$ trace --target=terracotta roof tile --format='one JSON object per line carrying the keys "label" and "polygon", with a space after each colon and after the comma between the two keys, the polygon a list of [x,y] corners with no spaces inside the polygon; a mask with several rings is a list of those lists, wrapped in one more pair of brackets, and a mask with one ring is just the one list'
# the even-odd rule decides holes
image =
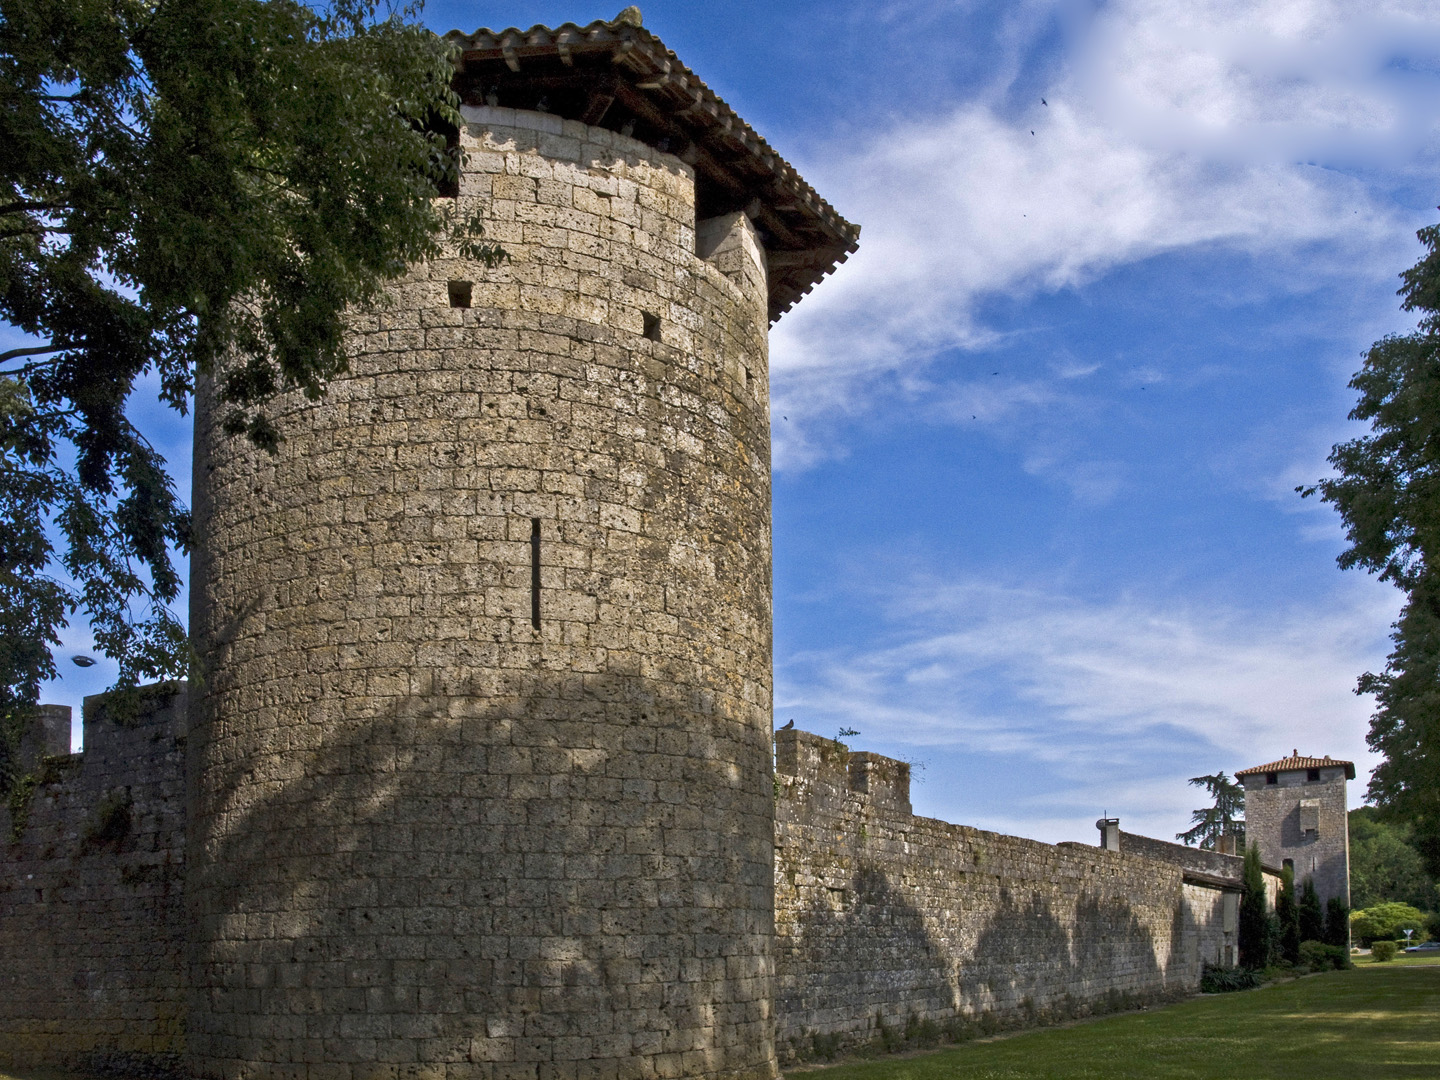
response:
{"label": "terracotta roof tile", "polygon": [[1327,757],[1322,758],[1299,756],[1297,750],[1292,756],[1273,762],[1241,770],[1235,773],[1236,778],[1266,773],[1316,769],[1330,767],[1344,767],[1348,779],[1354,779],[1356,775],[1355,765],[1351,762]]}

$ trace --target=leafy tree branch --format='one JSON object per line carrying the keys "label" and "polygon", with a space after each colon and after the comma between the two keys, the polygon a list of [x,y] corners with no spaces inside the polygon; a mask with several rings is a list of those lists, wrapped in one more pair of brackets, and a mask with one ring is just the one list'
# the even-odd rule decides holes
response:
{"label": "leafy tree branch", "polygon": [[1349,416],[1368,425],[1366,434],[1333,447],[1329,460],[1336,474],[1298,492],[1305,497],[1317,494],[1340,512],[1350,545],[1337,559],[1342,568],[1360,567],[1399,587],[1407,597],[1392,631],[1393,648],[1383,672],[1362,674],[1356,691],[1376,698],[1367,742],[1384,758],[1372,775],[1368,793],[1386,815],[1412,826],[1414,842],[1432,874],[1440,873],[1440,226],[1429,226],[1417,234],[1426,251],[1418,263],[1402,274],[1402,309],[1421,313],[1414,333],[1388,336],[1373,345],[1349,385],[1359,396]]}
{"label": "leafy tree branch", "polygon": [[0,265],[0,319],[33,340],[0,354],[0,492],[0,729],[33,708],[40,683],[55,672],[51,650],[68,619],[84,611],[104,652],[120,661],[121,684],[185,673],[188,655],[182,624],[171,610],[181,583],[171,559],[190,547],[190,523],[162,459],[129,418],[134,390],[142,376],[157,379],[162,401],[184,413],[197,373],[216,373],[225,429],[273,451],[280,438],[266,411],[274,396],[295,390],[316,398],[347,366],[346,314],[383,304],[387,286],[411,265],[450,250],[490,266],[504,254],[483,239],[478,217],[460,215],[438,193],[456,180],[459,162],[443,131],[460,125],[450,46],[414,22],[417,9],[383,10],[366,0],[337,0],[321,11],[294,0],[0,0]]}

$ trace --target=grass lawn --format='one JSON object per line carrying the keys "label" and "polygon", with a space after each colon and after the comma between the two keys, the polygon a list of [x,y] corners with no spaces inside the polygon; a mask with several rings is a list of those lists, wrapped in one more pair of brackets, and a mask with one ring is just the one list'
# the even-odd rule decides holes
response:
{"label": "grass lawn", "polygon": [[1370,1078],[1440,1078],[1440,960],[1410,958],[1375,965],[1366,959],[1352,971],[1322,974],[1256,990],[1204,997],[1172,1006],[945,1049],[922,1056],[874,1060],[805,1072],[805,1080],[1113,1080],[1168,1078],[1195,1080],[1363,1080]]}

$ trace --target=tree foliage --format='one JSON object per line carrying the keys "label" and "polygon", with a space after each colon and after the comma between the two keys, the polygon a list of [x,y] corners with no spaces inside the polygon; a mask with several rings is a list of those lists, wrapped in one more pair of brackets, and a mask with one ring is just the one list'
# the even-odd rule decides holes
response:
{"label": "tree foliage", "polygon": [[1243,786],[1222,773],[1191,778],[1188,782],[1193,786],[1203,787],[1213,799],[1213,806],[1192,811],[1192,828],[1176,835],[1176,839],[1187,845],[1198,845],[1212,850],[1220,838],[1228,834],[1236,836],[1238,845],[1244,846],[1244,812],[1245,800]]}
{"label": "tree foliage", "polygon": [[1345,948],[1350,947],[1350,910],[1340,897],[1331,897],[1326,901],[1324,941],[1329,945]]}
{"label": "tree foliage", "polygon": [[491,263],[502,254],[480,241],[477,222],[457,220],[438,192],[458,175],[444,132],[459,122],[449,46],[412,21],[416,10],[382,13],[366,0],[336,0],[323,12],[290,0],[0,0],[0,317],[26,337],[0,356],[0,717],[13,720],[35,702],[39,683],[56,672],[49,648],[77,609],[89,614],[100,649],[120,662],[120,685],[186,672],[185,630],[170,608],[182,585],[171,559],[190,545],[190,523],[161,456],[132,422],[132,398],[142,383],[183,413],[197,373],[215,372],[224,428],[272,450],[278,437],[264,407],[280,391],[320,396],[327,380],[346,369],[345,312],[382,303],[385,285],[412,264],[448,249]]}
{"label": "tree foliage", "polygon": [[1369,945],[1376,940],[1395,940],[1404,938],[1404,931],[1408,929],[1421,934],[1415,941],[1422,940],[1427,924],[1425,913],[1410,905],[1394,902],[1385,902],[1369,908],[1355,910],[1350,917],[1352,935],[1364,945]]}
{"label": "tree foliage", "polygon": [[1303,883],[1298,904],[1298,928],[1301,941],[1325,941],[1325,915],[1312,877],[1307,875]]}
{"label": "tree foliage", "polygon": [[1422,858],[1412,841],[1413,830],[1407,822],[1385,821],[1374,807],[1365,806],[1349,811],[1350,871],[1351,899],[1356,908],[1367,908],[1386,901],[1407,903],[1423,910],[1440,910],[1440,893],[1434,879],[1427,871]]}
{"label": "tree foliage", "polygon": [[1402,275],[1402,309],[1421,313],[1415,332],[1385,338],[1373,345],[1349,385],[1359,396],[1349,418],[1369,424],[1368,433],[1334,447],[1329,460],[1336,474],[1300,492],[1306,496],[1317,493],[1340,511],[1350,545],[1337,561],[1342,568],[1361,567],[1402,589],[1407,597],[1392,633],[1393,648],[1383,673],[1364,673],[1356,689],[1377,699],[1367,741],[1384,759],[1370,778],[1369,795],[1390,815],[1413,825],[1415,842],[1433,875],[1440,875],[1440,226],[1430,226],[1417,233],[1426,253],[1417,264]]}
{"label": "tree foliage", "polygon": [[1263,871],[1258,845],[1251,843],[1245,849],[1242,880],[1243,888],[1239,913],[1238,940],[1240,966],[1255,969],[1266,967],[1269,960],[1271,932]]}
{"label": "tree foliage", "polygon": [[1287,867],[1283,872],[1282,888],[1277,898],[1275,915],[1278,923],[1278,943],[1281,956],[1287,963],[1298,964],[1300,959],[1300,945],[1302,940],[1300,926],[1299,908],[1293,870]]}

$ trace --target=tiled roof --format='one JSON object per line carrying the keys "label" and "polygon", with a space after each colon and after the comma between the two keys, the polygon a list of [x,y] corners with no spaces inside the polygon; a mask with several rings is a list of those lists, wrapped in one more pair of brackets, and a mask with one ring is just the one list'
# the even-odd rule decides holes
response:
{"label": "tiled roof", "polygon": [[1292,756],[1273,762],[1237,771],[1236,778],[1266,773],[1316,769],[1330,767],[1344,767],[1348,779],[1355,779],[1356,773],[1353,762],[1332,759],[1328,756],[1321,758],[1299,756],[1297,750]]}
{"label": "tiled roof", "polygon": [[445,36],[461,49],[456,87],[465,103],[540,110],[627,133],[678,156],[696,171],[697,217],[704,218],[745,209],[761,233],[769,257],[770,321],[775,321],[858,247],[859,227],[843,219],[778,153],[639,22],[638,12],[629,9],[614,21],[522,29],[453,31]]}

